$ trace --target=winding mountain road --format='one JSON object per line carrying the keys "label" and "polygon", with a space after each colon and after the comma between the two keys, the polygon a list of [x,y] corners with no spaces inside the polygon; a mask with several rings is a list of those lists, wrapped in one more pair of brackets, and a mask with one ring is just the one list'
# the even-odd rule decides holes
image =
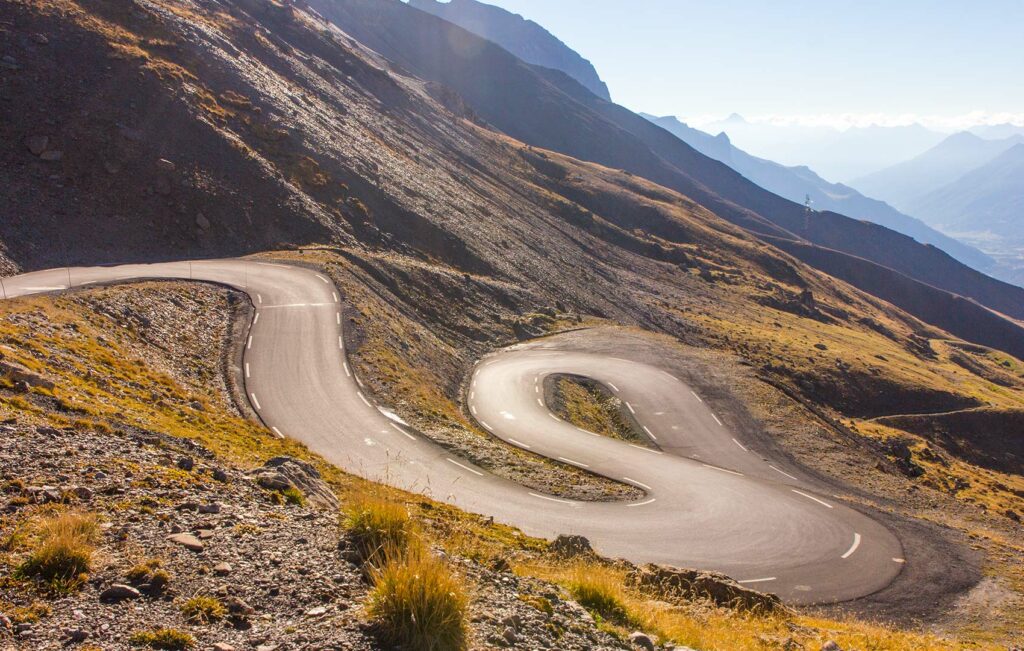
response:
{"label": "winding mountain road", "polygon": [[[341,297],[329,278],[305,268],[239,259],[46,270],[3,279],[7,298],[103,283],[147,279],[188,279],[229,285],[250,295],[255,310],[243,357],[246,394],[261,419],[275,435],[295,438],[342,469],[366,478],[430,496],[518,527],[528,534],[549,537],[562,533],[584,534],[605,555],[723,572],[754,588],[774,593],[793,604],[836,602],[868,595],[889,585],[904,564],[901,543],[881,524],[830,496],[814,493],[792,468],[762,458],[729,431],[696,392],[675,377],[651,365],[562,347],[551,339],[521,344],[483,358],[473,371],[467,396],[469,409],[481,426],[510,444],[640,488],[646,495],[632,502],[582,502],[545,495],[486,472],[413,431],[387,410],[376,407],[347,363],[342,334]],[[659,449],[652,449],[592,434],[561,420],[544,406],[544,377],[559,373],[579,374],[601,382],[622,399]]]}

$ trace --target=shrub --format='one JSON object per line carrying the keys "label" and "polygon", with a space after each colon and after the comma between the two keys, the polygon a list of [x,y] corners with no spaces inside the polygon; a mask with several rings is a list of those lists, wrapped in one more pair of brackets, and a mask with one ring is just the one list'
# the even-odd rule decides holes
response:
{"label": "shrub", "polygon": [[587,609],[614,623],[626,625],[631,623],[626,607],[622,584],[622,577],[609,568],[593,565],[579,564],[573,570],[566,584],[574,599]]}
{"label": "shrub", "polygon": [[417,544],[414,525],[405,507],[398,503],[367,495],[359,495],[349,502],[344,511],[344,525],[348,530],[360,558],[365,562],[372,562],[384,549],[406,549]]}
{"label": "shrub", "polygon": [[195,644],[194,638],[187,633],[173,629],[162,628],[149,631],[140,631],[133,634],[128,641],[134,646],[147,646],[151,648],[172,651],[179,651],[190,648]]}
{"label": "shrub", "polygon": [[98,521],[95,515],[72,512],[66,512],[45,518],[37,523],[31,551],[28,556],[16,569],[15,573],[17,577],[37,579],[52,591],[61,593],[68,592],[76,588],[87,579],[98,534]]}
{"label": "shrub", "polygon": [[187,600],[181,607],[181,611],[188,622],[195,624],[208,624],[222,619],[227,615],[227,610],[220,600],[214,597],[206,596],[196,596]]}
{"label": "shrub", "polygon": [[468,599],[462,580],[449,569],[442,561],[419,545],[403,551],[390,547],[383,553],[381,567],[370,570],[374,588],[370,596],[368,612],[374,618],[377,630],[386,643],[397,647],[427,651],[458,651],[467,647],[467,621]]}
{"label": "shrub", "polygon": [[169,583],[172,577],[170,573],[162,568],[162,559],[153,558],[142,562],[130,569],[125,577],[134,584],[149,584],[151,590],[157,592],[164,590]]}

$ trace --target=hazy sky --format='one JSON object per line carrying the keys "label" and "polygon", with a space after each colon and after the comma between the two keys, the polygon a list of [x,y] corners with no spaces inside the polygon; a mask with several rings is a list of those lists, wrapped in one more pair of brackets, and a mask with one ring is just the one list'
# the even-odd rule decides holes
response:
{"label": "hazy sky", "polygon": [[676,114],[697,123],[735,111],[751,118],[802,116],[800,120],[847,121],[907,122],[920,117],[926,122],[1024,121],[1024,0],[773,0],[483,0],[535,20],[594,63],[616,101],[632,109],[658,114]]}

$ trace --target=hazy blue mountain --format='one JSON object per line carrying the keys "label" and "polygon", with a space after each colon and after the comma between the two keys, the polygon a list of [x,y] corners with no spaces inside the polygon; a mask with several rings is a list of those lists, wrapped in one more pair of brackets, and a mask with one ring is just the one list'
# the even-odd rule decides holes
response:
{"label": "hazy blue mountain", "polygon": [[411,6],[442,18],[501,46],[525,62],[563,71],[597,96],[610,102],[610,95],[606,84],[602,81],[593,65],[540,25],[519,15],[494,6],[472,0],[452,0],[448,2],[439,2],[435,0],[408,0]]}
{"label": "hazy blue mountain", "polygon": [[925,151],[942,140],[944,135],[917,124],[897,127],[870,126],[842,130],[825,126],[783,125],[747,121],[736,113],[725,120],[702,126],[704,130],[714,133],[724,131],[737,146],[750,153],[788,166],[807,165],[825,178],[835,181],[855,178],[909,159]]}
{"label": "hazy blue mountain", "polygon": [[848,186],[828,182],[806,166],[789,167],[751,155],[733,145],[724,132],[714,136],[689,126],[672,116],[658,117],[646,114],[641,114],[707,156],[722,162],[763,188],[790,200],[803,203],[808,195],[815,209],[830,210],[844,215],[877,223],[912,237],[920,242],[935,245],[964,263],[979,269],[987,269],[995,262],[982,252],[937,231],[920,220],[902,213],[886,203],[866,197]]}
{"label": "hazy blue mountain", "polygon": [[987,140],[968,132],[960,132],[950,136],[934,147],[912,159],[855,180],[851,184],[865,194],[883,199],[894,206],[918,217],[933,225],[939,223],[932,215],[920,211],[920,202],[926,196],[953,182],[973,170],[991,161],[1016,144],[1024,141],[1024,136],[1018,134],[1002,140]]}
{"label": "hazy blue mountain", "polygon": [[914,201],[910,206],[913,211],[948,232],[965,233],[981,241],[1001,240],[1024,245],[1024,143],[1018,143],[1001,153],[997,157],[954,181]]}
{"label": "hazy blue mountain", "polygon": [[983,138],[993,140],[1004,139],[1019,134],[1024,136],[1024,125],[1018,125],[1007,123],[1004,124],[979,126],[969,129],[970,132]]}

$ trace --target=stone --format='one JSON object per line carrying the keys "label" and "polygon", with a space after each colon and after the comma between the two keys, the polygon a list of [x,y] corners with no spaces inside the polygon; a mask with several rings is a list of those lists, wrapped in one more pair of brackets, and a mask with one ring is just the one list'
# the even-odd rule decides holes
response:
{"label": "stone", "polygon": [[291,487],[298,488],[312,505],[331,510],[336,510],[339,506],[337,497],[312,464],[290,457],[282,456],[273,458],[267,461],[262,468],[256,471],[256,480],[259,485],[269,490],[285,490]]}
{"label": "stone", "polygon": [[216,575],[223,576],[230,574],[233,570],[232,566],[226,562],[220,562],[213,567],[213,571]]}
{"label": "stone", "polygon": [[631,646],[649,651],[655,651],[655,646],[653,641],[650,636],[638,631],[630,634],[629,639]]}
{"label": "stone", "polygon": [[123,584],[113,584],[101,592],[100,596],[100,600],[104,602],[118,602],[130,599],[136,599],[141,597],[141,593],[133,587]]}
{"label": "stone", "polygon": [[786,612],[786,609],[776,595],[755,591],[739,584],[723,574],[671,567],[666,565],[646,564],[633,569],[627,577],[631,584],[666,601],[682,602],[697,599],[706,599],[720,606],[734,607],[746,611],[754,610],[762,612]]}
{"label": "stone", "polygon": [[209,503],[211,504],[200,505],[198,508],[198,512],[202,514],[217,514],[221,513],[222,507],[219,503]]}
{"label": "stone", "polygon": [[186,471],[192,471],[194,467],[194,460],[190,457],[185,456],[179,459],[176,464],[179,469]]}
{"label": "stone", "polygon": [[576,535],[568,535],[562,534],[557,537],[554,542],[551,543],[550,548],[555,553],[565,557],[572,557],[590,553],[593,551],[590,543],[588,539],[582,536]]}
{"label": "stone", "polygon": [[842,651],[838,644],[831,639],[821,646],[821,651]]}
{"label": "stone", "polygon": [[0,614],[0,630],[11,630],[13,626],[12,620],[4,614]]}
{"label": "stone", "polygon": [[49,38],[45,35],[41,33],[36,33],[32,35],[32,40],[36,43],[42,45],[50,44]]}
{"label": "stone", "polygon": [[502,633],[502,637],[508,645],[512,645],[517,642],[518,638],[514,630],[510,627],[506,627]]}
{"label": "stone", "polygon": [[48,136],[42,135],[34,135],[25,138],[24,143],[28,150],[35,156],[40,156],[47,149],[49,142]]}
{"label": "stone", "polygon": [[242,599],[233,596],[231,597],[227,597],[224,601],[226,607],[231,615],[237,618],[246,618],[256,613],[256,610]]}
{"label": "stone", "polygon": [[160,158],[156,163],[157,168],[162,172],[167,173],[173,173],[176,169],[176,165],[172,162],[166,159]]}
{"label": "stone", "polygon": [[207,217],[201,212],[198,212],[196,216],[196,225],[202,230],[207,230],[211,228],[211,224]]}
{"label": "stone", "polygon": [[212,645],[213,651],[235,651],[235,647],[227,643],[219,642]]}
{"label": "stone", "polygon": [[310,609],[305,612],[306,617],[318,617],[322,616],[327,613],[327,608],[323,606],[319,606]]}
{"label": "stone", "polygon": [[65,632],[66,639],[71,643],[80,643],[85,641],[89,636],[89,632],[82,629],[71,629]]}
{"label": "stone", "polygon": [[214,480],[218,481],[223,483],[228,481],[228,475],[224,470],[219,468],[212,469],[212,476]]}
{"label": "stone", "polygon": [[88,501],[92,499],[94,495],[93,491],[86,487],[82,486],[78,486],[73,489],[74,494],[80,499],[84,501]]}
{"label": "stone", "polygon": [[45,161],[56,162],[62,160],[63,156],[63,152],[59,150],[48,150],[39,155],[40,159]]}
{"label": "stone", "polygon": [[168,536],[167,540],[173,543],[184,546],[187,550],[199,552],[204,550],[204,545],[199,539],[191,534],[185,533],[178,533]]}

